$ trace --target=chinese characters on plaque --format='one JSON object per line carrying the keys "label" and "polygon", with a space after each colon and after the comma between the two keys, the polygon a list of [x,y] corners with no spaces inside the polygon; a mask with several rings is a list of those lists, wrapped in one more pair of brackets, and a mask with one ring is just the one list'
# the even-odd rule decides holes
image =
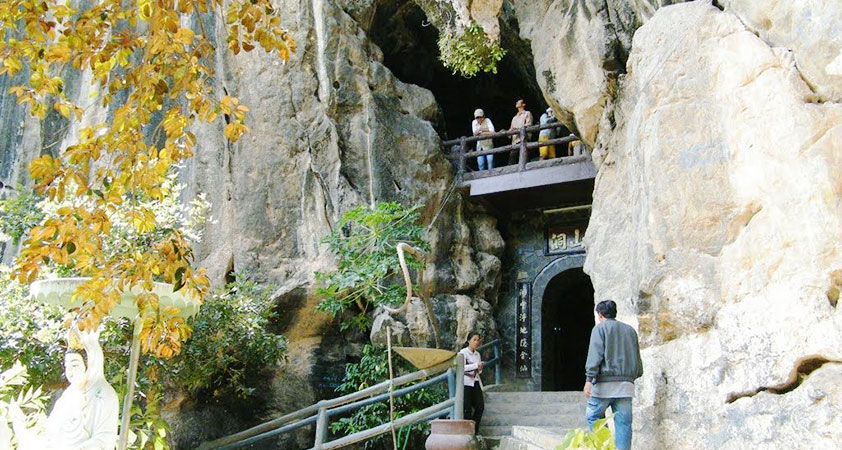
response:
{"label": "chinese characters on plaque", "polygon": [[518,294],[517,296],[518,300],[516,311],[517,315],[516,352],[516,376],[519,378],[531,378],[531,372],[531,282],[517,282]]}
{"label": "chinese characters on plaque", "polygon": [[545,252],[548,254],[553,254],[572,253],[584,251],[582,243],[585,227],[583,226],[548,226],[546,233]]}

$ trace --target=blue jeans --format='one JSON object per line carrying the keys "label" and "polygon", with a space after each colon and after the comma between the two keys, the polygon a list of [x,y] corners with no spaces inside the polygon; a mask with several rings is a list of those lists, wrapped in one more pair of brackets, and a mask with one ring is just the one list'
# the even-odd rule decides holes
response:
{"label": "blue jeans", "polygon": [[586,413],[586,419],[592,430],[596,421],[605,417],[605,411],[610,405],[614,414],[613,419],[615,427],[615,441],[617,450],[630,450],[632,437],[632,398],[598,398],[593,396],[589,398]]}
{"label": "blue jeans", "polygon": [[494,156],[493,154],[489,155],[481,155],[477,157],[478,166],[479,170],[486,170],[486,160],[488,163],[488,169],[492,169],[494,168],[493,164]]}

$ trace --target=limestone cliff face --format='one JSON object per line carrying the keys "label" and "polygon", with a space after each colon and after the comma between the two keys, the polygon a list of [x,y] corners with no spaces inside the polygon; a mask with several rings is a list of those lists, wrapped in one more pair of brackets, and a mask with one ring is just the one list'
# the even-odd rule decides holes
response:
{"label": "limestone cliff face", "polygon": [[702,1],[671,6],[672,1],[528,1],[511,1],[522,38],[531,42],[538,81],[546,99],[573,130],[594,146],[594,161],[598,167],[592,215],[586,239],[588,257],[585,269],[594,281],[596,299],[614,298],[620,305],[621,318],[637,325],[644,346],[645,374],[638,388],[635,448],[837,448],[842,439],[840,410],[842,344],[842,314],[839,310],[842,219],[841,186],[837,173],[842,165],[842,111],[839,94],[842,81],[842,39],[838,31],[842,6],[834,2],[774,2],[747,0]]}
{"label": "limestone cliff face", "polygon": [[[841,440],[839,403],[842,374],[832,362],[842,360],[842,313],[837,306],[842,232],[842,186],[837,175],[842,159],[842,106],[831,101],[840,79],[819,69],[842,45],[839,34],[821,34],[827,23],[837,23],[842,7],[809,9],[809,5],[773,8],[768,19],[761,15],[746,19],[742,13],[762,8],[735,1],[722,12],[703,1],[661,8],[635,33],[625,76],[600,122],[595,159],[600,164],[594,194],[593,212],[586,240],[588,251],[586,269],[594,283],[597,299],[612,298],[620,302],[621,318],[637,324],[644,346],[645,374],[637,396],[637,448],[800,448],[835,448]],[[795,21],[811,14],[816,25],[804,28],[775,22],[782,16]],[[756,34],[749,24],[760,19],[768,30]]]}
{"label": "limestone cliff face", "polygon": [[[441,154],[439,138],[431,124],[439,109],[430,91],[398,81],[382,63],[382,53],[366,36],[365,27],[374,12],[375,1],[286,0],[278,3],[299,48],[286,66],[258,52],[236,56],[220,51],[217,65],[223,87],[251,108],[251,133],[234,146],[223,141],[221,128],[199,130],[200,147],[185,177],[194,192],[208,192],[216,222],[209,226],[196,258],[219,281],[231,267],[277,283],[279,309],[291,317],[282,331],[290,340],[290,359],[273,378],[272,409],[289,412],[330,394],[321,378],[341,379],[341,367],[355,347],[337,335],[325,316],[313,310],[319,301],[311,295],[313,272],[330,270],[333,260],[319,240],[333,229],[341,214],[354,206],[382,200],[424,205],[425,223],[430,221],[452,182],[451,168]],[[474,232],[500,236],[481,210],[463,211],[458,196],[446,207],[428,236],[436,262],[427,268],[427,279],[433,283],[432,293],[460,293],[477,311],[488,309],[487,290],[479,277],[462,274],[469,266],[480,267],[499,281],[499,258],[472,246]],[[491,315],[465,315],[457,326],[449,328],[449,344],[466,338],[453,333],[479,327],[495,332]],[[426,317],[418,317],[419,323],[426,324]]]}

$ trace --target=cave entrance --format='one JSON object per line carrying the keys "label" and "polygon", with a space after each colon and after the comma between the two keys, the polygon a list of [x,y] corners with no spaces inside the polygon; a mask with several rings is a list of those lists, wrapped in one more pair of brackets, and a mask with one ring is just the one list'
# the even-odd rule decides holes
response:
{"label": "cave entrance", "polygon": [[541,358],[542,364],[541,376],[542,380],[541,387],[543,391],[572,391],[581,390],[585,382],[584,369],[588,348],[590,333],[595,323],[593,309],[594,288],[589,277],[581,268],[571,268],[556,275],[549,281],[544,292],[541,310],[542,320],[541,332],[542,350]]}
{"label": "cave entrance", "polygon": [[519,37],[518,25],[512,14],[504,12],[500,21],[501,33],[501,45],[508,53],[499,63],[497,74],[481,73],[469,79],[454,74],[442,64],[438,57],[438,30],[429,23],[423,10],[411,0],[378,1],[368,35],[383,51],[385,64],[400,80],[427,88],[433,93],[440,108],[440,117],[434,125],[442,139],[451,139],[470,134],[474,108],[482,108],[497,130],[508,129],[516,110],[514,104],[519,98],[524,100],[536,124],[547,106],[537,81],[530,45]]}

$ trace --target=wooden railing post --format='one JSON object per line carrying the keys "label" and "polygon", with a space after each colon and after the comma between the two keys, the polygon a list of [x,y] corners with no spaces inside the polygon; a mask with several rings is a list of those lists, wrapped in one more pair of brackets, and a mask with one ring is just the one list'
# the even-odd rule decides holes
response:
{"label": "wooden railing post", "polygon": [[459,169],[459,174],[465,173],[466,169],[466,159],[465,155],[467,152],[466,136],[462,136],[460,139],[460,146]]}
{"label": "wooden railing post", "polygon": [[528,152],[526,138],[526,127],[521,127],[520,132],[520,143],[519,166],[519,171],[525,170],[526,164],[528,161]]}
{"label": "wooden railing post", "polygon": [[327,439],[328,435],[329,418],[325,407],[320,407],[316,424],[314,450],[320,450]]}
{"label": "wooden railing post", "polygon": [[502,382],[502,369],[501,346],[501,341],[499,340],[493,345],[493,351],[494,357],[497,361],[495,365],[495,384],[499,386]]}
{"label": "wooden railing post", "polygon": [[459,353],[456,359],[455,382],[455,402],[454,406],[455,410],[453,416],[453,420],[462,420],[464,417],[464,379],[465,357],[463,354]]}

